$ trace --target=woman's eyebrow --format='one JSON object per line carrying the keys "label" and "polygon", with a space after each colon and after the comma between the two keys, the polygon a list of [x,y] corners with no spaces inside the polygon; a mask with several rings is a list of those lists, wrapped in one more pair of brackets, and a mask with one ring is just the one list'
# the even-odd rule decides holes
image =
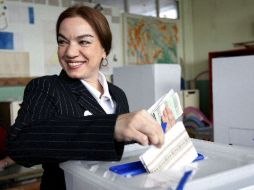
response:
{"label": "woman's eyebrow", "polygon": [[58,33],[57,37],[60,37],[66,40],[68,39],[63,35],[60,33]]}
{"label": "woman's eyebrow", "polygon": [[[85,35],[80,35],[75,38],[80,39],[87,37],[95,38],[94,37],[94,36],[90,34],[83,34]],[[67,40],[69,39],[62,34],[60,33],[59,32],[58,37],[64,38],[63,39]]]}
{"label": "woman's eyebrow", "polygon": [[77,36],[77,39],[80,39],[88,37],[93,38],[94,38],[94,36],[90,34],[85,34],[83,35]]}

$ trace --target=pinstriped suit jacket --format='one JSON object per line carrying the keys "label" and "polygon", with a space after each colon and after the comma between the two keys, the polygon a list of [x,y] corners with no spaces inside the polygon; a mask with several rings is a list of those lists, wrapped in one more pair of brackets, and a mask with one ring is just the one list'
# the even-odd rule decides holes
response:
{"label": "pinstriped suit jacket", "polygon": [[[118,114],[129,112],[128,102],[124,92],[119,88],[109,82],[109,91],[117,105],[116,110],[116,114],[107,114],[81,82],[80,80],[69,78],[63,70],[59,76],[45,76],[32,80],[27,86],[24,93],[24,99],[18,114],[15,124],[10,128],[8,136],[7,145],[8,155],[18,163],[25,166],[31,166],[37,164],[42,164],[44,169],[44,173],[42,178],[41,189],[65,189],[64,177],[63,172],[59,167],[57,163],[69,160],[102,160],[106,161],[113,160],[119,160],[122,155],[124,144],[114,141],[114,128],[116,120]],[[94,115],[88,116],[83,116],[86,109]]]}

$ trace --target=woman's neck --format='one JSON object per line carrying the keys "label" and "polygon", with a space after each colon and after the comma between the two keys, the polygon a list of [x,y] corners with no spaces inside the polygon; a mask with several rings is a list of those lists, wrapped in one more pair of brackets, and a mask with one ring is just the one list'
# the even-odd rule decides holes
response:
{"label": "woman's neck", "polygon": [[101,94],[101,96],[104,92],[103,86],[101,84],[98,79],[96,80],[85,80],[84,78],[84,82],[85,81],[90,85],[100,92]]}

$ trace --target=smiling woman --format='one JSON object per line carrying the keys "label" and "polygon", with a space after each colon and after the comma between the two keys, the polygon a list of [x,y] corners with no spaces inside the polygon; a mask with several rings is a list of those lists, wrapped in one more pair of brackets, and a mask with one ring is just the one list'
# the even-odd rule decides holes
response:
{"label": "smiling woman", "polygon": [[98,77],[98,73],[102,60],[106,58],[106,53],[100,42],[98,37],[96,33],[88,23],[83,18],[79,17],[70,18],[64,19],[59,28],[58,39],[57,37],[58,45],[58,54],[60,63],[62,67],[71,78],[76,78],[84,80],[88,82],[98,90],[100,91],[97,78]]}
{"label": "smiling woman", "polygon": [[89,82],[93,86],[99,90],[101,89],[97,81],[97,75],[103,59],[106,59],[106,57],[109,53],[111,49],[112,37],[111,31],[108,23],[105,17],[98,11],[90,11],[90,8],[81,14],[79,14],[77,9],[73,7],[60,16],[57,23],[56,31],[58,46],[58,55],[60,63],[63,68],[67,73],[70,77],[75,78],[83,79]]}
{"label": "smiling woman", "polygon": [[[127,141],[135,141],[143,145],[152,144],[159,147],[163,144],[164,140],[163,132],[161,127],[146,110],[142,110],[135,112],[129,113],[129,107],[125,93],[118,87],[106,81],[104,74],[99,70],[104,59],[105,60],[111,49],[112,38],[110,29],[107,20],[98,10],[85,6],[75,6],[67,9],[61,13],[58,19],[56,27],[56,34],[58,45],[58,56],[62,69],[60,75],[45,76],[34,79],[25,87],[24,98],[16,120],[14,124],[9,131],[7,145],[8,156],[20,165],[29,166],[37,164],[42,164],[44,171],[41,182],[41,189],[46,190],[65,189],[64,173],[59,167],[59,163],[70,160],[96,160],[107,161],[120,160],[122,156],[124,145]],[[163,117],[168,117],[167,122],[172,121],[170,112],[166,112]]]}

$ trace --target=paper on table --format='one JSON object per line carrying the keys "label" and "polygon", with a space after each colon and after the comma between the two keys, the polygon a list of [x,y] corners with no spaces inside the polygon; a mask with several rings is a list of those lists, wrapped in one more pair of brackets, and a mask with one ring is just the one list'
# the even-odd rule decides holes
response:
{"label": "paper on table", "polygon": [[[179,121],[165,133],[165,141],[162,147],[158,148],[154,146],[152,146],[144,153],[139,157],[141,161],[148,172],[154,172],[170,168],[171,169],[176,170],[185,166],[191,163],[198,155],[194,146],[193,145],[191,140],[182,122],[183,121]],[[161,124],[161,118],[163,110],[167,104],[172,111],[176,120],[182,115],[182,110],[179,99],[178,95],[172,90],[157,101],[148,111],[148,112],[154,116],[157,121]]]}

